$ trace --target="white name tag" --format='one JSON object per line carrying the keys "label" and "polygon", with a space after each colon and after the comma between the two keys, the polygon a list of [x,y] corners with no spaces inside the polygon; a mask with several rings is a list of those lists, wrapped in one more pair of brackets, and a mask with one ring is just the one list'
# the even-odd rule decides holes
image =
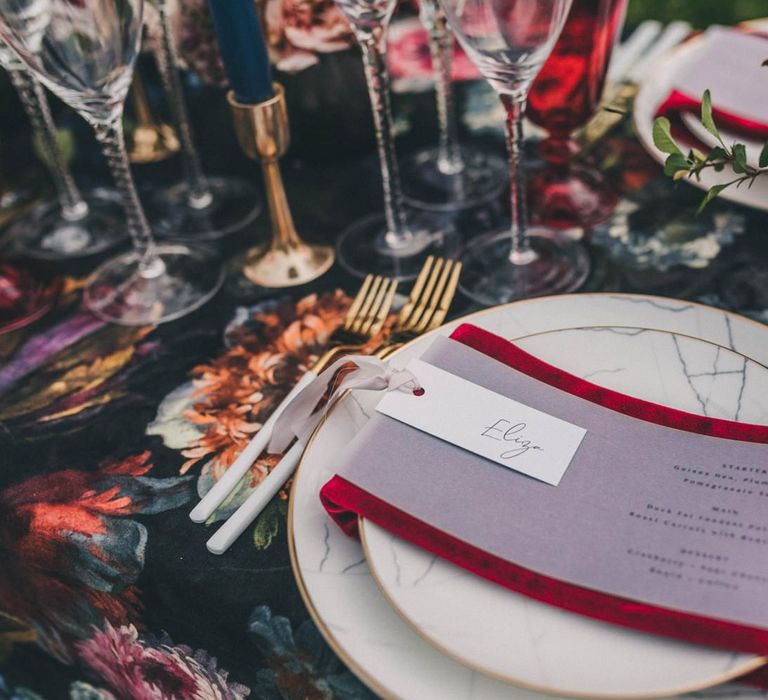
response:
{"label": "white name tag", "polygon": [[406,366],[417,378],[424,390],[420,397],[405,391],[392,391],[386,394],[377,407],[377,411],[506,467],[553,485],[558,485],[586,433],[584,429],[489,390],[420,360],[413,360]]}

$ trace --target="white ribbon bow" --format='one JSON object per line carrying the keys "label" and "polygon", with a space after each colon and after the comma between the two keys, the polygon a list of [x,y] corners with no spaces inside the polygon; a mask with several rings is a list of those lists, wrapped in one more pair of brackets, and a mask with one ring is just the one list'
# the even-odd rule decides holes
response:
{"label": "white ribbon bow", "polygon": [[[298,394],[288,405],[276,420],[268,448],[269,453],[283,452],[295,436],[301,443],[306,443],[315,428],[331,407],[344,391],[354,389],[387,390],[387,391],[404,390],[415,391],[421,388],[414,374],[407,370],[395,369],[379,358],[373,356],[349,355],[341,358],[328,367]],[[337,385],[323,408],[315,411],[317,404],[324,395],[337,372],[344,366],[350,364],[356,365],[356,369],[349,371]]]}

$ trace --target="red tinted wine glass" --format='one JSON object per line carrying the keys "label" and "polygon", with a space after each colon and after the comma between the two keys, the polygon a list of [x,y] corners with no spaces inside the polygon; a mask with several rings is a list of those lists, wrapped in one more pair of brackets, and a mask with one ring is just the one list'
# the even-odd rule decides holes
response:
{"label": "red tinted wine glass", "polygon": [[547,130],[548,136],[539,143],[539,152],[545,162],[544,166],[532,172],[529,184],[529,198],[532,219],[538,223],[560,228],[588,228],[610,216],[618,199],[598,170],[572,161],[579,148],[573,138],[574,131],[586,124],[598,107],[601,100],[607,70],[616,38],[623,23],[628,0],[574,0],[562,32],[551,54],[532,85],[526,114],[531,121]]}

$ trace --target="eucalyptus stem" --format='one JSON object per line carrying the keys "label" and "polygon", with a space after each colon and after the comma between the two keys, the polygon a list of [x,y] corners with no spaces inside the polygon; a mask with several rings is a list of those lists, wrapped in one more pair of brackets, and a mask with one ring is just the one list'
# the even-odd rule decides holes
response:
{"label": "eucalyptus stem", "polygon": [[668,154],[664,167],[664,172],[675,180],[690,178],[700,181],[702,173],[708,169],[721,172],[727,168],[737,176],[733,180],[711,186],[699,207],[699,212],[725,189],[734,185],[738,187],[748,182],[750,188],[757,178],[768,172],[768,141],[764,144],[758,157],[758,167],[747,162],[747,147],[741,143],[727,145],[720,133],[713,115],[712,99],[709,90],[705,90],[702,98],[700,119],[702,125],[719,143],[706,154],[695,148],[690,148],[686,153],[683,147],[677,143],[673,134],[671,121],[665,117],[659,117],[654,120],[652,135],[655,146],[661,151]]}

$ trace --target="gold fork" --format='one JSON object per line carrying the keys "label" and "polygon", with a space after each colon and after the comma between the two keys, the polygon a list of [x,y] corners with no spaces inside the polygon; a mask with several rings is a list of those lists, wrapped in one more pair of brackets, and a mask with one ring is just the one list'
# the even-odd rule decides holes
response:
{"label": "gold fork", "polygon": [[381,276],[368,275],[349,308],[341,326],[331,335],[327,350],[313,366],[311,371],[318,374],[341,355],[359,351],[380,334],[390,311],[397,288],[397,281]]}
{"label": "gold fork", "polygon": [[[327,350],[303,376],[273,412],[227,470],[189,514],[194,522],[205,522],[226,498],[252,466],[269,442],[275,422],[289,402],[321,372],[334,361],[343,355],[361,351],[380,334],[389,313],[397,287],[397,282],[382,276],[368,275],[349,308],[342,324],[330,337]],[[263,484],[258,489],[262,490]]]}
{"label": "gold fork", "polygon": [[407,342],[442,325],[448,312],[456,291],[462,267],[460,262],[433,256],[428,256],[415,282],[408,300],[399,313],[385,344],[375,353],[381,358],[387,357]]}

